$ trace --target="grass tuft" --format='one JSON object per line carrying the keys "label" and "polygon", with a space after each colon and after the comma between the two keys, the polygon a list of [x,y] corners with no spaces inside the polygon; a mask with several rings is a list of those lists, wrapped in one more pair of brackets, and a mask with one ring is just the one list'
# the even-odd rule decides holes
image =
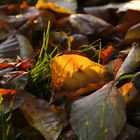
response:
{"label": "grass tuft", "polygon": [[11,107],[13,100],[9,103],[11,104],[10,107],[11,110],[7,117],[6,113],[5,115],[5,110],[3,102],[3,98],[1,94],[0,97],[0,133],[1,131],[0,136],[0,140],[14,140],[14,133],[13,128],[11,124],[12,110],[12,105]]}
{"label": "grass tuft", "polygon": [[50,29],[50,21],[48,21],[48,27],[46,31],[44,31],[43,36],[43,42],[38,59],[35,67],[30,71],[30,75],[29,82],[31,86],[30,89],[32,90],[32,94],[34,91],[31,89],[35,89],[36,95],[41,98],[49,100],[51,96],[52,91],[51,84],[51,63],[53,58],[59,54],[56,52],[57,48],[57,45],[50,53],[48,50],[49,35]]}
{"label": "grass tuft", "polygon": [[81,46],[85,48],[81,50],[84,52],[85,52],[89,50],[91,51],[91,50],[95,52],[95,53],[92,57],[92,59],[95,59],[100,65],[100,60],[102,48],[102,44],[101,39],[98,39],[96,40],[90,44],[88,45],[82,45],[84,46]]}

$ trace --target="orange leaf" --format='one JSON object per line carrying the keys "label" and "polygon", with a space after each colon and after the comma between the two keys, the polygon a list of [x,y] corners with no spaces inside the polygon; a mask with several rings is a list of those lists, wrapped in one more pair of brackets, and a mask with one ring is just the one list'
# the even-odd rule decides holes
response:
{"label": "orange leaf", "polygon": [[15,4],[9,4],[7,8],[10,12],[15,10],[16,8],[17,10],[17,5]]}
{"label": "orange leaf", "polygon": [[5,95],[6,95],[9,94],[7,95],[12,94],[16,94],[16,91],[15,90],[7,89],[0,89],[0,94]]}
{"label": "orange leaf", "polygon": [[122,96],[124,97],[125,103],[128,103],[132,100],[138,96],[139,96],[139,94],[137,90],[133,84],[134,83],[130,82],[123,85],[123,86],[119,88],[119,90]]}
{"label": "orange leaf", "polygon": [[130,83],[126,83],[123,87],[122,85],[122,93],[121,91],[122,96],[126,96],[128,92],[132,87],[133,86],[132,82],[128,82]]}
{"label": "orange leaf", "polygon": [[16,61],[18,62],[17,63],[17,67],[22,68],[20,69],[25,69],[26,70],[30,68],[31,60],[36,56],[39,54],[40,50],[39,49],[35,51],[34,51],[32,55],[31,54],[30,58],[25,60],[21,62],[20,61],[19,63],[20,59],[18,56]]}
{"label": "orange leaf", "polygon": [[113,51],[113,47],[114,46],[110,45],[108,47],[101,52],[101,56],[100,57],[101,61],[105,61],[103,60],[108,58],[106,57],[110,57],[110,56]]}
{"label": "orange leaf", "polygon": [[28,5],[26,1],[23,1],[20,6],[20,9],[23,10],[28,8]]}
{"label": "orange leaf", "polygon": [[13,67],[15,65],[13,63],[9,63],[8,60],[3,60],[5,61],[0,62],[0,70],[7,69],[5,68]]}
{"label": "orange leaf", "polygon": [[28,59],[23,61],[17,66],[21,68],[21,69],[25,69],[25,70],[29,69],[30,65],[30,60]]}

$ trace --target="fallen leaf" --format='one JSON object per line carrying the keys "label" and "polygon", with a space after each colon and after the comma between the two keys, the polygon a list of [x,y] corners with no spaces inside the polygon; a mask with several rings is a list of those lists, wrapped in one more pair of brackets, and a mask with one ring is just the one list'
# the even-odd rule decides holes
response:
{"label": "fallen leaf", "polygon": [[20,34],[16,34],[16,37],[18,41],[19,45],[19,49],[20,53],[19,51],[20,58],[23,60],[27,60],[26,59],[30,58],[31,54],[32,56],[33,50],[32,46],[29,40],[24,36]]}
{"label": "fallen leaf", "polygon": [[[22,89],[17,89],[19,90],[13,90],[13,93],[15,94],[4,94],[3,97],[3,102],[5,110],[5,113],[8,113],[11,109],[14,110],[19,108],[23,102],[30,99],[35,98],[35,96],[34,96],[28,92]],[[12,105],[11,103],[12,101]]]}
{"label": "fallen leaf", "polygon": [[136,73],[134,77],[131,79],[133,80],[131,80],[134,85],[139,93],[140,93],[140,85],[139,87],[140,81],[140,73],[138,73],[140,72]]}
{"label": "fallen leaf", "polygon": [[72,12],[71,11],[66,9],[62,7],[60,7],[54,3],[52,2],[47,2],[44,0],[38,0],[38,3],[37,1],[36,7],[42,9],[40,8],[44,8],[50,10],[54,12],[68,15],[72,14]]}
{"label": "fallen leaf", "polygon": [[16,94],[16,91],[15,90],[7,89],[2,89],[1,87],[0,92],[0,94],[4,95],[11,94]]}
{"label": "fallen leaf", "polygon": [[[132,10],[130,9],[126,11],[120,19],[120,21],[118,25],[116,26],[114,30],[118,33],[115,34],[119,33],[123,35],[124,36],[129,28],[134,25],[140,22],[140,17],[138,16],[140,13],[140,11],[136,10]],[[133,21],[132,19],[133,16]]]}
{"label": "fallen leaf", "polygon": [[101,51],[100,58],[102,63],[104,64],[108,62],[110,59],[111,61],[111,59],[113,56],[113,50],[114,50],[112,45],[108,45],[110,46],[106,46],[108,47],[106,48],[105,49]]}
{"label": "fallen leaf", "polygon": [[118,90],[112,82],[110,82],[95,92],[90,95],[78,100],[74,101],[71,107],[70,119],[70,123],[72,128],[79,139],[90,140],[98,139],[103,140],[101,139],[108,140],[112,140],[116,138],[117,136],[122,130],[124,126],[126,121],[125,106],[124,100]]}
{"label": "fallen leaf", "polygon": [[127,118],[127,122],[133,125],[134,126],[139,128],[140,124],[139,118],[140,114],[139,112],[140,112],[139,108],[140,104],[140,96],[137,96],[137,97],[127,104],[126,109]]}
{"label": "fallen leaf", "polygon": [[53,111],[50,105],[49,105],[47,101],[39,99],[33,99],[31,100],[25,101],[20,108],[22,110],[23,114],[31,125],[32,126],[36,129],[43,135],[46,140],[57,140],[63,128],[67,126],[66,114],[62,111],[58,109],[55,109],[56,112],[55,113],[53,108]]}
{"label": "fallen leaf", "polygon": [[7,12],[11,14],[14,14],[18,12],[19,8],[17,4],[11,4],[13,3],[7,5]]}
{"label": "fallen leaf", "polygon": [[109,0],[104,1],[100,0],[93,0],[95,1],[91,0],[87,0],[85,1],[81,0],[77,0],[78,4],[78,8],[86,7],[97,6],[101,5],[106,4],[109,2],[111,1]]}
{"label": "fallen leaf", "polygon": [[120,76],[124,74],[131,73],[139,66],[140,60],[140,55],[139,57],[140,53],[140,49],[139,44],[135,43],[137,44],[134,44],[130,51],[128,55],[121,66],[116,75],[116,79]]}
{"label": "fallen leaf", "polygon": [[10,35],[5,41],[0,44],[0,58],[2,58],[15,59],[17,56],[19,52],[19,44],[15,36],[14,35]]}
{"label": "fallen leaf", "polygon": [[78,50],[81,46],[88,45],[89,45],[89,41],[87,37],[87,36],[80,34],[74,34],[74,35],[69,37],[69,39],[71,43],[71,49],[74,50]]}
{"label": "fallen leaf", "polygon": [[10,71],[14,70],[14,67],[10,67],[2,70],[0,70],[0,76],[2,76],[8,73],[8,72],[12,72]]}
{"label": "fallen leaf", "polygon": [[18,28],[28,21],[29,19],[33,17],[38,15],[40,11],[35,7],[28,7],[27,9],[22,11],[23,12],[18,12],[14,15],[8,15],[5,17],[3,16],[1,17],[10,27],[18,29],[16,28]]}
{"label": "fallen leaf", "polygon": [[55,14],[53,12],[44,10],[45,9],[41,9],[39,14],[38,15],[34,21],[33,19],[33,23],[31,27],[32,27],[34,31],[42,30],[47,29],[48,23],[49,20],[51,23],[51,25],[52,27],[56,19]]}
{"label": "fallen leaf", "polygon": [[131,42],[135,42],[134,41],[140,38],[140,34],[139,36],[140,30],[140,23],[134,25],[130,28],[129,28],[125,36],[124,41],[129,40],[131,40]]}
{"label": "fallen leaf", "polygon": [[116,59],[111,61],[105,65],[106,69],[113,75],[114,75],[115,78],[117,72],[123,63],[124,60],[122,58],[118,58]]}
{"label": "fallen leaf", "polygon": [[138,91],[137,90],[133,84],[132,82],[129,82],[123,85],[123,86],[119,88],[119,90],[121,94],[124,98],[125,99],[125,103],[128,103],[139,95]]}
{"label": "fallen leaf", "polygon": [[56,26],[61,27],[63,31],[64,30],[68,28],[69,28],[69,30],[73,33],[88,35],[100,36],[104,37],[106,36],[112,31],[113,27],[112,25],[108,23],[101,19],[91,15],[85,14],[72,14],[72,15],[66,18],[62,18],[62,19],[56,21]]}
{"label": "fallen leaf", "polygon": [[135,10],[140,11],[140,1],[138,0],[133,0],[129,2],[128,2],[123,5],[119,7],[118,12],[124,12],[130,9],[131,10]]}
{"label": "fallen leaf", "polygon": [[57,4],[59,6],[71,11],[71,12],[75,13],[76,11],[77,5],[77,1],[75,0],[51,0],[48,2],[51,2]]}
{"label": "fallen leaf", "polygon": [[5,59],[1,61],[0,62],[0,70],[1,70],[8,68],[16,66],[15,65],[15,64],[10,62],[6,59]]}
{"label": "fallen leaf", "polygon": [[23,1],[20,5],[19,9],[20,8],[22,10],[26,10],[29,6],[26,1]]}
{"label": "fallen leaf", "polygon": [[5,88],[18,89],[24,89],[27,84],[28,80],[28,72],[22,71],[13,71],[9,72],[1,76],[0,82],[1,86]]}
{"label": "fallen leaf", "polygon": [[3,41],[4,40],[10,35],[9,31],[10,27],[9,26],[6,22],[1,19],[0,20],[0,40]]}
{"label": "fallen leaf", "polygon": [[116,12],[118,9],[122,4],[120,3],[110,3],[106,5],[97,6],[96,8],[96,6],[90,7],[92,6],[88,7],[84,7],[83,9],[86,14],[89,14],[97,17],[103,20],[105,20],[105,21],[114,25],[117,23],[118,17],[116,16]]}
{"label": "fallen leaf", "polygon": [[52,62],[52,67],[51,71],[52,79],[52,85],[56,94],[56,96],[60,96],[64,95],[71,98],[75,96],[75,97],[80,95],[80,93],[83,94],[87,93],[91,91],[96,90],[103,86],[105,83],[111,79],[111,77],[105,68],[105,67],[99,64],[94,62],[83,56],[82,56],[75,54],[65,54],[54,58]]}
{"label": "fallen leaf", "polygon": [[117,138],[116,140],[139,140],[140,138],[140,132],[139,128],[135,127],[134,126],[127,123],[121,133]]}

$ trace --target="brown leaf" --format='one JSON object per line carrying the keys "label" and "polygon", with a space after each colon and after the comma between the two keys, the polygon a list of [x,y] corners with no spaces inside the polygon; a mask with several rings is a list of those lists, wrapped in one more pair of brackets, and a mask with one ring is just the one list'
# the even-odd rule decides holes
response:
{"label": "brown leaf", "polygon": [[78,50],[81,46],[88,45],[89,44],[89,40],[88,40],[87,36],[80,34],[74,34],[74,35],[69,37],[69,39],[71,43],[71,49],[74,50]]}
{"label": "brown leaf", "polygon": [[111,61],[105,65],[106,69],[113,75],[116,76],[116,74],[119,69],[123,63],[123,59],[122,58],[118,58],[116,59]]}
{"label": "brown leaf", "polygon": [[31,54],[32,56],[33,50],[32,46],[29,40],[24,36],[20,34],[16,34],[16,37],[18,41],[19,45],[19,49],[20,53],[19,51],[20,58],[23,60],[27,60],[26,59],[30,58]]}
{"label": "brown leaf", "polygon": [[123,130],[119,136],[118,136],[116,140],[139,140],[140,138],[140,129],[129,124],[126,124]]}
{"label": "brown leaf", "polygon": [[140,23],[134,25],[130,28],[129,28],[125,36],[124,41],[128,40],[132,40],[130,41],[133,42],[138,39],[140,38]]}
{"label": "brown leaf", "polygon": [[90,95],[83,98],[79,100],[74,101],[71,108],[70,118],[70,122],[73,130],[78,135],[79,139],[90,140],[94,140],[98,139],[103,140],[114,140],[121,131],[124,126],[126,121],[125,106],[124,100],[118,90],[112,82],[110,82],[104,86],[100,89]]}
{"label": "brown leaf", "polygon": [[[0,19],[0,40],[4,40],[8,37],[10,33],[9,32],[9,27],[7,23],[5,22],[3,21],[5,20]],[[0,14],[1,16],[1,12]]]}
{"label": "brown leaf", "polygon": [[122,4],[111,3],[110,4],[98,6],[96,7],[97,6],[91,7],[92,6],[88,7],[84,7],[83,9],[85,12],[86,13],[97,17],[104,20],[109,23],[113,24],[114,26],[117,22],[118,18],[116,17],[114,16],[116,16],[116,12],[121,5]]}
{"label": "brown leaf", "polygon": [[9,61],[5,59],[6,60],[1,61],[0,64],[0,70],[6,69],[7,68],[14,67],[16,65],[14,63],[10,63]]}
{"label": "brown leaf", "polygon": [[131,80],[134,85],[139,93],[140,93],[140,85],[139,87],[140,83],[140,73],[138,73],[140,72],[136,73],[134,78]]}
{"label": "brown leaf", "polygon": [[134,44],[130,51],[128,55],[118,71],[116,75],[116,79],[117,78],[122,75],[124,74],[133,72],[139,65],[140,61],[140,49],[139,44],[135,44],[135,46]]}
{"label": "brown leaf", "polygon": [[11,71],[13,72],[9,72],[1,76],[0,81],[1,86],[5,88],[18,89],[24,89],[27,84],[28,78],[28,72],[22,71]]}
{"label": "brown leaf", "polygon": [[37,8],[33,7],[28,7],[27,9],[22,11],[23,12],[19,12],[13,15],[10,15],[5,18],[4,17],[4,16],[0,18],[4,18],[2,19],[7,23],[9,23],[7,24],[13,28],[18,28],[25,23],[31,18],[38,15],[40,12]]}
{"label": "brown leaf", "polygon": [[[23,102],[30,99],[31,99],[36,97],[31,94],[27,92],[22,89],[20,89],[18,90],[15,91],[15,90],[12,91],[16,94],[4,94],[3,97],[3,102],[5,109],[5,113],[8,113],[11,109],[14,110],[19,108]],[[12,101],[12,106],[10,106],[11,104]]]}
{"label": "brown leaf", "polygon": [[58,109],[55,109],[56,112],[53,111],[50,105],[46,101],[38,99],[31,99],[33,100],[29,100],[25,102],[24,102],[20,108],[22,111],[24,115],[30,124],[42,134],[46,140],[57,140],[63,128],[66,127],[67,123],[66,118],[66,114],[62,111]]}
{"label": "brown leaf", "polygon": [[112,25],[108,23],[103,20],[93,16],[84,14],[73,14],[67,18],[62,18],[62,19],[57,21],[56,24],[59,28],[62,27],[62,30],[69,28],[69,30],[73,32],[74,33],[89,35],[94,35],[107,36],[109,34],[113,27]]}
{"label": "brown leaf", "polygon": [[78,2],[78,6],[79,8],[83,7],[87,7],[96,6],[102,5],[107,3],[111,1],[109,0],[104,1],[100,0],[93,0],[95,1],[91,0],[87,0],[85,1],[81,0],[77,0]]}
{"label": "brown leaf", "polygon": [[15,36],[14,35],[10,35],[5,41],[0,44],[0,58],[8,58],[15,59],[19,53],[19,44]]}
{"label": "brown leaf", "polygon": [[[119,24],[115,27],[115,31],[118,33],[120,33],[124,35],[125,35],[125,34],[130,27],[140,22],[140,17],[138,16],[140,13],[140,11],[134,10],[129,10],[131,9],[127,10],[123,16],[122,17]],[[133,21],[132,19],[133,16]]]}
{"label": "brown leaf", "polygon": [[33,19],[33,23],[31,27],[31,29],[32,27],[34,31],[43,30],[47,28],[48,22],[49,20],[51,23],[51,25],[52,27],[56,19],[55,18],[55,13],[54,15],[51,11],[47,11],[43,9],[41,9],[39,14],[38,15],[34,21]]}

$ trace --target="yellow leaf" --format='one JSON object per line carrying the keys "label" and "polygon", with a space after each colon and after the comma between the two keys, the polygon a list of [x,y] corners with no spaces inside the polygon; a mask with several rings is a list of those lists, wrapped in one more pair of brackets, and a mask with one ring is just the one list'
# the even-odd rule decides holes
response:
{"label": "yellow leaf", "polygon": [[43,0],[38,0],[37,4],[36,5],[37,8],[43,8],[51,10],[54,12],[64,14],[68,14],[69,15],[73,13],[71,11],[66,9],[62,7],[60,7],[54,3],[52,2],[46,2]]}
{"label": "yellow leaf", "polygon": [[66,92],[66,93],[70,92],[69,93],[68,95],[65,96],[72,96],[69,98],[73,98],[73,94],[75,96],[87,93],[88,92],[96,90],[103,86],[110,78],[110,77],[106,69],[101,65],[92,61],[87,58],[86,57],[75,54],[65,54],[54,58],[52,62],[52,68],[51,72],[52,78],[52,85],[55,91],[60,93],[61,91],[61,95]]}

